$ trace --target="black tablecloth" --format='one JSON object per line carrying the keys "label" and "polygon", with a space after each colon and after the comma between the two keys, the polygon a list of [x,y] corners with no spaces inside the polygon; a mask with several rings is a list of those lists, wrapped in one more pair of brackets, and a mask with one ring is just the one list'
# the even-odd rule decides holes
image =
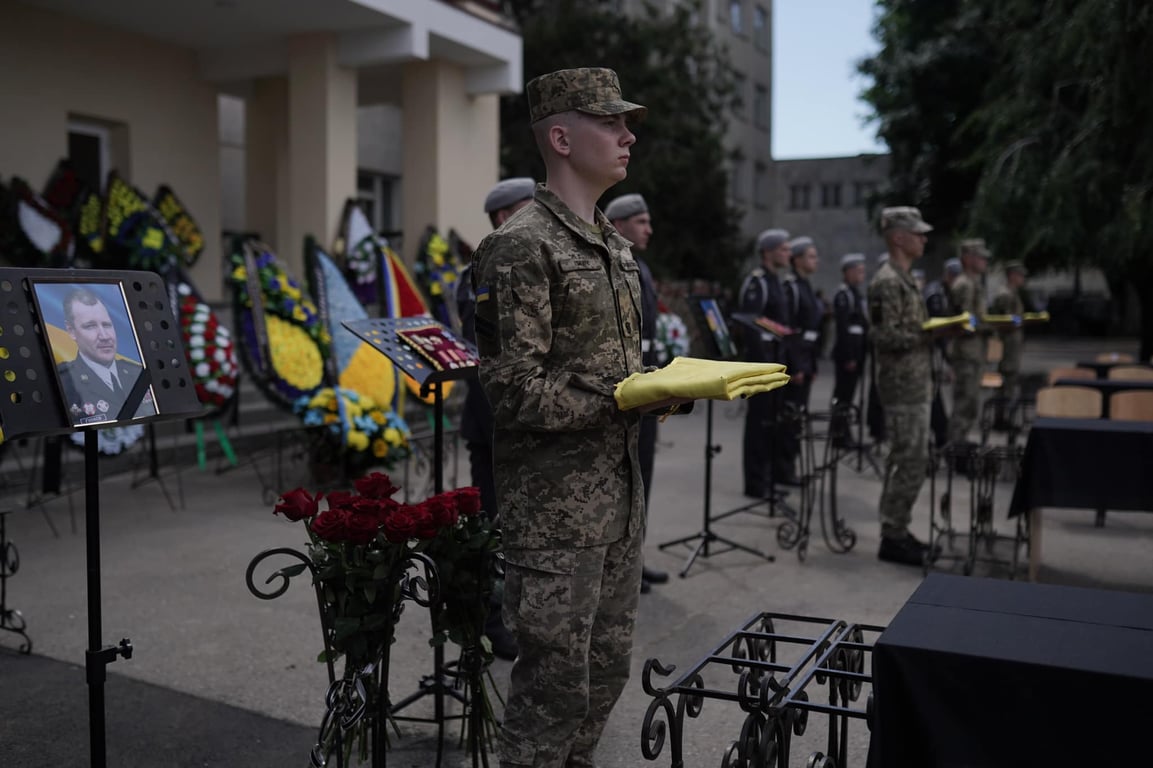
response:
{"label": "black tablecloth", "polygon": [[1038,418],[1032,423],[1008,515],[1015,516],[1036,507],[1055,507],[1139,511],[1153,511],[1153,423],[1091,419]]}
{"label": "black tablecloth", "polygon": [[868,764],[872,768],[902,768],[1028,766],[1148,765],[1152,763],[1147,710],[1153,687],[1153,595],[972,578],[931,573],[875,642],[873,653],[874,714]]}
{"label": "black tablecloth", "polygon": [[1080,386],[1092,388],[1101,392],[1103,397],[1102,408],[1102,418],[1109,418],[1110,412],[1110,401],[1113,394],[1123,391],[1136,390],[1146,390],[1153,391],[1153,381],[1141,380],[1122,380],[1061,378],[1054,382],[1054,386]]}

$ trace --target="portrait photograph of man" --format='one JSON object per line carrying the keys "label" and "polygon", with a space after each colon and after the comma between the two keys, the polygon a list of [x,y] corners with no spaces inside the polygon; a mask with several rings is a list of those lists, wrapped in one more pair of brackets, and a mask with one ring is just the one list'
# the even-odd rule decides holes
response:
{"label": "portrait photograph of man", "polygon": [[119,283],[84,283],[38,282],[33,285],[45,332],[56,364],[63,404],[72,426],[130,420],[158,414],[153,394],[146,380],[138,386],[145,369],[127,304]]}

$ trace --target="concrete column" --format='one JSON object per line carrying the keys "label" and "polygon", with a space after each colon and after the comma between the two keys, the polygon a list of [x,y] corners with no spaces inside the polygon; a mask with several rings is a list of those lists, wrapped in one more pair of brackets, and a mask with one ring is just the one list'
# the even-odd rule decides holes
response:
{"label": "concrete column", "polygon": [[453,227],[475,247],[491,227],[482,209],[484,197],[499,177],[499,101],[496,95],[470,96],[466,91],[465,74],[460,68],[444,62],[426,61],[405,64],[403,78],[403,181],[402,224],[404,235],[403,257],[411,264],[424,229],[432,223],[443,236]]}
{"label": "concrete column", "polygon": [[303,243],[305,235],[312,235],[327,248],[333,239],[344,201],[356,193],[356,111],[357,103],[356,70],[337,65],[335,38],[327,34],[297,36],[290,41],[287,120],[290,155],[287,207],[278,209],[287,214],[287,222],[279,226],[278,252],[296,275],[303,276]]}
{"label": "concrete column", "polygon": [[246,105],[245,143],[246,209],[246,229],[257,233],[279,253],[282,243],[289,243],[288,221],[289,189],[288,80],[282,77],[256,79]]}

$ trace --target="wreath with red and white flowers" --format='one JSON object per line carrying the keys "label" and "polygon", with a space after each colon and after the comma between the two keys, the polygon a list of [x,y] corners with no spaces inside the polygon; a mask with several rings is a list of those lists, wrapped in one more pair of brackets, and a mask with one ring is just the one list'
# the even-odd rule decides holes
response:
{"label": "wreath with red and white flowers", "polygon": [[178,287],[181,331],[197,394],[202,403],[217,407],[222,406],[235,394],[239,369],[234,344],[229,329],[221,324],[209,305],[200,300],[188,284],[182,282]]}

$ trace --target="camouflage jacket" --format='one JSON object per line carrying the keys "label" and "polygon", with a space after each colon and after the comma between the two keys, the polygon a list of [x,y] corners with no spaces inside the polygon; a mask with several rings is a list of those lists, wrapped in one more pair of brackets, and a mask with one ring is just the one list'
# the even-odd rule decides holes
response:
{"label": "camouflage jacket", "polygon": [[[950,299],[957,312],[968,312],[974,315],[978,322],[985,313],[985,308],[981,297],[982,293],[980,283],[967,274],[961,273],[950,287]],[[953,341],[952,360],[957,361],[962,360],[983,364],[985,360],[985,338],[981,333],[960,336]]]}
{"label": "camouflage jacket", "polygon": [[595,216],[601,233],[581,219],[543,185],[538,185],[533,201],[482,241],[475,255],[472,281],[477,298],[475,328],[481,361],[479,377],[494,414],[494,473],[505,544],[511,550],[593,546],[617,540],[627,532],[638,535],[644,524],[643,486],[637,458],[639,415],[619,411],[613,395],[615,384],[641,368],[641,292],[638,267],[627,244],[598,209]]}
{"label": "camouflage jacket", "polygon": [[924,302],[912,277],[907,272],[894,268],[888,261],[879,269],[870,286],[868,294],[870,325],[870,339],[874,347],[878,395],[883,405],[914,405],[928,402],[930,389],[931,338],[922,328],[928,317]]}
{"label": "camouflage jacket", "polygon": [[[1024,334],[1022,326],[1017,326],[1000,331],[1003,344],[1003,350],[1000,370],[1007,372],[1019,372]],[[1019,295],[1005,285],[996,295],[990,307],[990,314],[999,315],[1015,315],[1019,316],[1024,314],[1024,305]]]}

